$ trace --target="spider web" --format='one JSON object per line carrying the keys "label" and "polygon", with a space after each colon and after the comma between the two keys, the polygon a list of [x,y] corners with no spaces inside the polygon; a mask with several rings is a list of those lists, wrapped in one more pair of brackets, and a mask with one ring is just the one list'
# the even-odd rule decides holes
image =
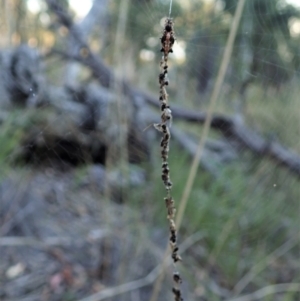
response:
{"label": "spider web", "polygon": [[[246,126],[258,133],[268,141],[275,141],[300,154],[299,89],[300,19],[286,1],[264,0],[262,6],[254,6],[259,1],[247,1],[235,43],[233,53],[215,112],[236,118],[242,118]],[[216,232],[222,232],[216,219],[228,221],[231,216],[241,215],[237,223],[240,228],[243,244],[252,246],[244,249],[243,258],[251,255],[259,257],[259,252],[268,252],[274,250],[268,245],[264,251],[262,239],[269,239],[277,242],[273,244],[278,246],[294,234],[292,230],[297,228],[297,222],[294,214],[300,208],[297,204],[298,179],[268,160],[261,160],[244,146],[239,146],[238,152],[243,154],[221,165],[222,174],[220,180],[214,186],[210,178],[197,179],[190,206],[187,210],[188,223],[187,231],[198,231],[200,219],[201,225],[213,238],[206,240],[206,246],[214,245],[215,241],[219,241]],[[233,15],[236,7],[236,1],[184,1],[174,1],[171,16],[174,20],[176,40],[173,53],[170,57],[169,86],[170,104],[195,111],[206,112],[221,60]],[[126,80],[134,85],[157,96],[159,90],[157,78],[159,70],[160,52],[160,38],[165,18],[169,11],[169,1],[142,1],[132,0],[126,24],[126,34],[121,51],[123,64],[126,68]],[[17,153],[26,150],[30,153],[37,141],[42,140],[46,148],[36,165],[47,160],[46,169],[59,170],[64,166],[69,167],[70,161],[62,157],[61,153],[44,139],[46,133],[68,115],[64,112],[60,115],[53,115],[47,125],[39,125],[33,141],[15,147],[4,157],[4,161],[11,162]],[[180,198],[185,177],[190,165],[190,157],[178,147],[170,150],[171,177],[174,183],[176,199]],[[109,17],[112,21],[107,28],[106,42],[97,50],[111,68],[114,68],[111,54],[114,44],[119,4],[109,4]],[[63,80],[66,64],[56,58],[49,62],[45,61],[48,82],[59,87]],[[180,121],[173,119],[173,125],[190,134],[195,142],[201,135],[201,126]],[[223,245],[216,245],[212,253],[220,257],[221,266],[226,271],[227,256],[236,241],[232,239],[224,254],[219,254]],[[88,159],[79,152],[75,155],[82,165],[76,163],[71,168],[99,162]],[[219,131],[210,130],[210,143],[226,141]],[[58,143],[61,151],[64,147],[63,142],[73,135],[71,129],[59,135]],[[90,72],[84,68],[81,85],[91,81]],[[22,120],[18,114],[11,117],[11,126],[18,124],[23,127]],[[32,116],[24,121],[27,128],[35,128],[36,121]],[[230,183],[229,193],[224,196],[220,191],[226,190],[223,182]],[[255,244],[259,244],[259,250],[253,255],[249,249]],[[157,143],[155,164],[159,164],[159,139]],[[157,199],[161,199],[161,191],[155,191],[151,194]],[[22,162],[25,168],[32,169],[32,162]],[[92,33],[91,44],[95,43],[96,33]],[[249,268],[249,263],[240,261],[239,264]],[[208,206],[213,199],[216,203],[215,208]],[[200,285],[193,293],[201,295]],[[64,37],[57,37],[63,48]],[[33,107],[26,114],[36,115]],[[47,110],[48,106],[44,104],[38,109]],[[205,219],[205,214],[210,217],[215,216],[214,220]],[[200,214],[195,219],[195,212],[205,212]],[[179,162],[179,168],[171,167]],[[195,271],[196,278],[202,278]],[[32,99],[36,94],[32,89]],[[65,153],[70,153],[70,149],[65,149]],[[159,203],[157,211],[162,211]],[[235,261],[229,256],[227,261]],[[234,148],[234,143],[230,141],[230,145]],[[96,112],[89,112],[88,117]],[[280,230],[285,233],[282,238]],[[77,125],[83,126],[83,121]]]}
{"label": "spider web", "polygon": [[[172,15],[175,22],[177,40],[175,45],[173,62],[175,71],[170,73],[171,84],[169,92],[175,103],[190,108],[205,110],[217,74],[229,29],[231,19],[236,5],[236,1],[227,1],[226,6],[224,1],[199,1],[195,4],[192,0],[182,7],[174,0]],[[295,98],[292,94],[297,95],[297,91],[292,91],[287,87],[292,82],[291,78],[299,77],[299,69],[294,64],[299,55],[296,49],[292,54],[291,46],[284,42],[285,37],[277,33],[276,39],[282,39],[274,45],[274,37],[276,33],[273,28],[282,27],[281,32],[285,29],[286,19],[272,19],[273,11],[262,11],[263,7],[254,8],[255,1],[251,1],[245,8],[241,25],[235,44],[230,66],[227,73],[222,93],[217,111],[239,114],[249,102],[240,96],[241,87],[249,81],[255,83],[248,88],[254,90],[253,86],[258,89],[268,90],[258,96],[262,103],[267,93],[267,98],[272,98],[279,90],[282,101],[287,98]],[[157,51],[164,18],[168,12],[169,1],[132,1],[132,6],[127,24],[127,30],[140,47],[135,50],[134,56],[139,59],[134,61],[138,64],[137,70],[148,70],[151,64],[151,77],[138,76],[139,72],[132,73],[131,81],[137,82],[137,86],[145,86],[150,90],[156,92],[155,74],[160,55]],[[271,115],[267,120],[260,121],[267,124],[267,129],[256,126],[256,122],[252,122],[251,126],[258,130],[266,131],[270,136],[274,136],[289,147],[299,151],[299,142],[289,137],[282,130],[278,133],[276,129],[281,127],[281,120]],[[297,18],[291,16],[288,22],[290,34],[294,43],[299,39]],[[286,7],[283,1],[278,1],[277,6],[281,6],[281,10],[277,8],[279,15],[285,13]],[[265,1],[266,6],[272,7],[271,2]],[[289,113],[284,113],[286,119],[290,118]],[[271,69],[265,73],[260,69],[267,69]],[[254,51],[259,53],[252,57]],[[256,69],[252,71],[254,63]],[[298,128],[293,126],[292,131]],[[255,33],[251,37],[251,31]],[[248,18],[252,20],[247,23]],[[43,131],[38,134],[42,135]]]}
{"label": "spider web", "polygon": [[[216,109],[216,113],[243,118],[246,125],[270,141],[277,141],[295,151],[300,151],[299,133],[297,103],[299,75],[299,20],[296,16],[296,6],[290,6],[286,1],[277,1],[265,0],[258,6],[255,1],[247,2],[234,46],[233,53]],[[176,41],[173,54],[170,59],[170,85],[168,89],[171,104],[198,111],[205,111],[208,105],[224,49],[234,11],[236,7],[236,1],[191,1],[182,6],[179,1],[174,1],[171,15],[175,24]],[[156,94],[158,93],[157,75],[159,69],[158,64],[160,59],[159,42],[165,17],[168,13],[170,1],[132,1],[128,14],[126,26],[126,39],[124,45],[131,50],[127,60],[132,63],[128,65],[127,80],[137,86]],[[59,165],[67,167],[71,161],[57,153],[56,149],[44,141],[46,149],[40,161],[45,160],[55,170]],[[58,86],[63,77],[65,64],[59,66],[54,63],[53,67],[49,64],[48,71],[61,75],[48,79]],[[57,123],[66,116],[56,116],[53,120],[34,135],[34,141],[44,139],[44,135],[52,125]],[[103,56],[109,60],[107,49],[112,48],[116,26],[112,24],[107,28],[112,37],[102,48]],[[10,161],[18,151],[31,150],[35,144],[30,142],[15,149],[5,157],[5,161]],[[195,140],[201,136],[201,127],[184,124],[182,129],[187,129]],[[223,136],[217,131],[211,131],[212,142],[219,140]],[[115,18],[118,12],[118,7],[110,6],[110,18]],[[76,161],[86,162],[87,158],[78,151]],[[276,169],[267,163],[263,163],[273,175]],[[68,131],[59,136],[67,140],[72,131]],[[58,140],[59,148],[64,152],[64,140]],[[172,157],[177,161],[183,155],[175,153]],[[278,185],[276,179],[272,183],[271,190]],[[85,81],[89,80],[89,72],[84,71],[87,75]],[[66,156],[71,153],[69,149],[65,149]],[[35,92],[31,89],[32,97],[35,98]],[[27,122],[34,124],[29,117]],[[174,124],[179,123],[174,119]],[[77,125],[83,126],[83,122]]]}

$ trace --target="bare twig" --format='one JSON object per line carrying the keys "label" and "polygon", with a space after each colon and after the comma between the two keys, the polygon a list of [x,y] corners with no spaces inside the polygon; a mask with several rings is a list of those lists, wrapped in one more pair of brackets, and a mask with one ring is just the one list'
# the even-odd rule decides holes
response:
{"label": "bare twig", "polygon": [[[98,301],[102,300],[124,293],[141,288],[150,284],[154,282],[156,278],[160,275],[163,269],[163,264],[166,266],[170,265],[172,263],[171,258],[165,258],[164,263],[160,264],[156,267],[145,277],[141,279],[134,281],[129,282],[115,287],[104,289],[101,291],[88,297],[78,300],[81,301]],[[180,245],[181,253],[183,253],[193,245],[197,242],[205,237],[204,231],[200,231],[195,233],[189,237]]]}
{"label": "bare twig", "polygon": [[1,237],[0,240],[0,246],[5,247],[3,246],[8,247],[15,246],[13,247],[24,246],[28,246],[32,247],[45,248],[50,246],[63,245],[69,245],[72,243],[72,239],[67,237],[51,237],[47,238],[42,241],[33,238],[27,237]]}
{"label": "bare twig", "polygon": [[[210,173],[216,180],[219,176],[219,171],[217,165],[214,163],[220,163],[226,161],[231,160],[236,157],[234,150],[229,148],[229,144],[224,143],[220,141],[215,141],[211,140],[206,142],[205,149],[203,153],[203,160],[201,160],[201,164],[204,169]],[[192,158],[195,156],[197,148],[197,140],[192,137],[187,132],[182,130],[175,126],[173,126],[171,130],[172,137],[176,140],[181,147],[185,149]],[[213,151],[215,146],[220,151],[217,153]]]}
{"label": "bare twig", "polygon": [[300,292],[300,283],[283,283],[281,284],[270,285],[251,293],[246,295],[231,299],[226,300],[229,301],[246,301],[261,300],[266,296],[271,294],[275,294],[289,292]]}

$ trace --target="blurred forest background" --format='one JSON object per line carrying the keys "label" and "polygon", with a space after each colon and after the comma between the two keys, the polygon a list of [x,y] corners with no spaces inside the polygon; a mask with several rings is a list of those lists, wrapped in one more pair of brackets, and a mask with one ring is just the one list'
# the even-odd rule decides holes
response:
{"label": "blurred forest background", "polygon": [[[158,108],[160,40],[170,1],[165,0],[84,0],[0,0],[0,270],[0,301],[76,300],[85,301],[110,300],[172,300],[171,266],[167,268],[165,277],[158,278],[169,234],[161,178],[160,138],[150,125],[160,119]],[[296,0],[246,0],[229,65],[212,119],[211,127],[179,233],[180,253],[184,259],[180,271],[184,280],[182,287],[185,300],[225,300],[229,301],[272,300],[297,301],[300,297],[300,201],[300,3]],[[170,59],[168,92],[173,115],[170,160],[171,179],[174,185],[173,196],[179,206],[204,122],[238,0],[173,0],[172,15],[175,25],[176,42]],[[153,292],[157,279],[161,285],[157,298]]]}

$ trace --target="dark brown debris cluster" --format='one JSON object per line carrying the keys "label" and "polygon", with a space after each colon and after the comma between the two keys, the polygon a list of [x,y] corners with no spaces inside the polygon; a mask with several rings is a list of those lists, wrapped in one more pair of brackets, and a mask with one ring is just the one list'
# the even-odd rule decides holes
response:
{"label": "dark brown debris cluster", "polygon": [[[173,52],[172,46],[173,47],[175,40],[173,26],[173,22],[171,18],[166,18],[165,26],[161,40],[161,44],[162,46],[161,51],[163,54],[160,64],[161,70],[159,76],[160,94],[159,98],[161,111],[161,123],[154,124],[155,128],[162,133],[161,146],[162,168],[162,180],[167,191],[167,197],[165,198],[165,202],[168,214],[167,217],[169,221],[170,236],[169,240],[172,253],[171,257],[172,257],[174,264],[179,261],[181,261],[181,257],[178,255],[177,236],[177,232],[175,222],[174,220],[176,211],[174,201],[171,194],[172,183],[170,177],[170,171],[168,161],[170,138],[171,138],[170,129],[172,118],[172,112],[168,103],[168,96],[166,88],[169,84],[167,76],[168,74],[168,55]],[[183,281],[177,271],[173,274],[174,285],[173,290],[175,301],[179,301],[183,300],[179,284]]]}

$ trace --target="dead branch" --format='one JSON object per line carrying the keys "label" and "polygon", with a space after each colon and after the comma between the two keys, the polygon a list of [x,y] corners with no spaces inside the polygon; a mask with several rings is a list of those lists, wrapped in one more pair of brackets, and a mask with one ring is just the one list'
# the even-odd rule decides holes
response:
{"label": "dead branch", "polygon": [[247,301],[260,300],[264,298],[266,296],[272,294],[276,294],[288,292],[300,292],[300,283],[282,283],[280,284],[270,285],[256,291],[252,293],[239,297],[231,299],[228,299],[228,301]]}
{"label": "dead branch", "polygon": [[[208,148],[209,143],[206,143],[206,144],[201,162],[201,164],[204,168],[206,170],[210,173],[216,178],[218,178],[219,173],[218,171],[217,164],[226,159],[227,158],[223,158],[224,154],[217,154],[210,149]],[[171,130],[172,137],[187,151],[192,158],[194,157],[196,152],[197,146],[196,140],[192,139],[186,132],[182,131],[176,127],[173,126]],[[224,148],[223,146],[222,151],[226,152],[225,147]],[[234,152],[232,152],[232,157],[234,157]]]}
{"label": "dead branch", "polygon": [[50,246],[60,246],[71,245],[72,241],[72,239],[67,237],[51,237],[47,238],[42,241],[29,237],[1,237],[0,240],[0,246],[5,247],[3,246],[8,247],[14,246],[15,247],[23,246],[27,246],[41,248],[46,248]]}
{"label": "dead branch", "polygon": [[[300,176],[300,159],[299,155],[276,142],[268,141],[261,136],[259,134],[248,128],[242,123],[240,121],[229,116],[221,115],[214,115],[211,122],[211,127],[221,132],[229,140],[237,142],[240,146],[248,149],[258,155],[268,157],[272,159],[277,163],[287,168],[298,176]],[[185,120],[191,122],[204,123],[206,118],[206,113],[195,112],[177,107],[172,109],[174,118]]]}

